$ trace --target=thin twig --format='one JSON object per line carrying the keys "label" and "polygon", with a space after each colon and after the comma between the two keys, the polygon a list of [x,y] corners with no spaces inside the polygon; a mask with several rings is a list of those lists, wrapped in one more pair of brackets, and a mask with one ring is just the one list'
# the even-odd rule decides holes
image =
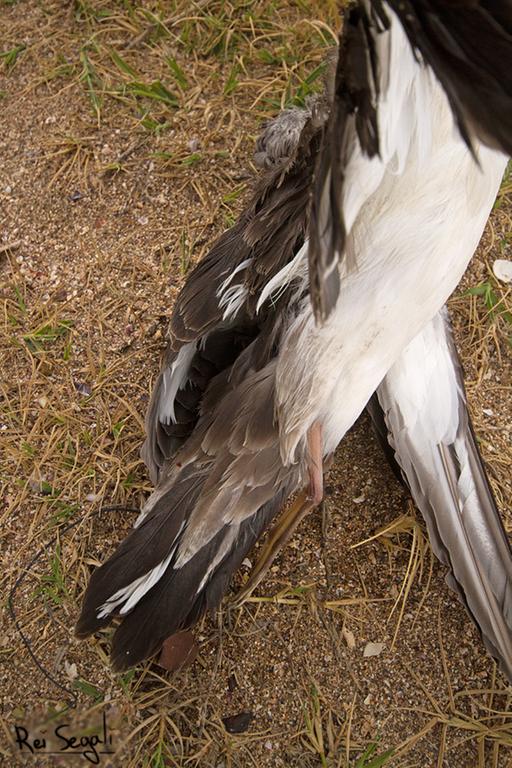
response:
{"label": "thin twig", "polygon": [[15,249],[19,248],[22,243],[21,239],[16,241],[14,241],[1,245],[0,246],[0,254],[2,254],[6,252],[15,250]]}

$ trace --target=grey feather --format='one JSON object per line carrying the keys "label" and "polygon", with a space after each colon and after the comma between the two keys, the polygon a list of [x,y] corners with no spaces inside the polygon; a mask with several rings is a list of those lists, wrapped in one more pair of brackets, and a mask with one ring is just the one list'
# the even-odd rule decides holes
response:
{"label": "grey feather", "polygon": [[[474,434],[468,412],[462,372],[447,315],[439,314],[424,334],[431,332],[435,341],[434,355],[438,363],[435,367],[436,386],[425,386],[425,399],[413,422],[408,415],[407,393],[418,379],[418,366],[422,365],[421,355],[404,353],[388,374],[377,392],[389,432],[388,438],[414,499],[426,522],[433,551],[448,568],[447,582],[458,594],[480,631],[488,651],[498,662],[505,675],[512,681],[512,552],[489,483]],[[433,440],[430,421],[445,404],[438,401],[436,394],[451,390],[456,394],[450,406],[454,427],[451,439]],[[394,384],[399,380],[403,383],[399,388]]]}

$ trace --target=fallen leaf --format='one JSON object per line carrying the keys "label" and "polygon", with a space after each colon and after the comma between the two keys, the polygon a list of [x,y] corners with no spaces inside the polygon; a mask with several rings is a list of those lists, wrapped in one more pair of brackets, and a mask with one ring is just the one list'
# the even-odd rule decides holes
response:
{"label": "fallen leaf", "polygon": [[197,657],[199,648],[191,631],[187,630],[176,633],[165,640],[158,660],[158,664],[165,669],[169,671],[176,671],[192,664]]}
{"label": "fallen leaf", "polygon": [[364,657],[371,657],[376,656],[381,654],[385,647],[385,643],[378,643],[368,642],[364,649],[363,654]]}
{"label": "fallen leaf", "polygon": [[235,734],[245,732],[248,728],[253,718],[252,712],[241,712],[239,714],[222,718],[223,723],[227,732]]}

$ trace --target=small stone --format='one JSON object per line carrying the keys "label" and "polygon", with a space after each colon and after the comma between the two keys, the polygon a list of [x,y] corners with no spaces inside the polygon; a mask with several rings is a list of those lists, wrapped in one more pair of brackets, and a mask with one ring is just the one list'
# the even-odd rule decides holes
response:
{"label": "small stone", "polygon": [[498,259],[493,262],[493,272],[495,276],[499,281],[507,284],[512,282],[512,260]]}
{"label": "small stone", "polygon": [[344,641],[347,646],[350,650],[354,649],[356,645],[355,637],[352,631],[343,626],[341,634]]}
{"label": "small stone", "polygon": [[222,718],[222,721],[227,732],[232,734],[243,733],[248,729],[250,724],[253,719],[253,713],[248,711],[239,713],[239,714]]}
{"label": "small stone", "polygon": [[365,647],[363,653],[363,657],[367,658],[370,657],[376,656],[381,654],[385,647],[385,643],[380,643],[368,642]]}
{"label": "small stone", "polygon": [[90,396],[92,392],[91,388],[88,384],[74,380],[73,383],[75,388],[78,393],[84,396]]}
{"label": "small stone", "polygon": [[78,677],[78,673],[76,663],[70,663],[66,660],[64,660],[64,670],[67,676],[70,680],[74,680]]}

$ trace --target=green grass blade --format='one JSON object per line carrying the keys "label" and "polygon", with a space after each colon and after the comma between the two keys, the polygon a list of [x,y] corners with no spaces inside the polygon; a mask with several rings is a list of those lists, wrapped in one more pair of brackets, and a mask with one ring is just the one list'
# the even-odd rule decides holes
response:
{"label": "green grass blade", "polygon": [[167,57],[166,62],[170,69],[172,73],[174,79],[178,86],[185,90],[188,86],[188,81],[183,70],[179,65],[175,58],[171,57]]}
{"label": "green grass blade", "polygon": [[121,57],[121,55],[116,52],[112,47],[109,51],[109,54],[113,62],[120,71],[124,74],[132,78],[137,79],[139,75],[136,70],[127,63],[126,60]]}
{"label": "green grass blade", "polygon": [[14,66],[20,55],[20,54],[26,50],[26,44],[19,44],[10,49],[6,51],[0,52],[0,59],[4,60],[5,69],[8,70],[12,69]]}
{"label": "green grass blade", "polygon": [[140,98],[145,98],[158,101],[163,102],[172,107],[179,107],[179,99],[170,91],[158,80],[157,80],[152,83],[148,84],[138,81],[133,81],[128,84],[128,90],[134,95]]}

